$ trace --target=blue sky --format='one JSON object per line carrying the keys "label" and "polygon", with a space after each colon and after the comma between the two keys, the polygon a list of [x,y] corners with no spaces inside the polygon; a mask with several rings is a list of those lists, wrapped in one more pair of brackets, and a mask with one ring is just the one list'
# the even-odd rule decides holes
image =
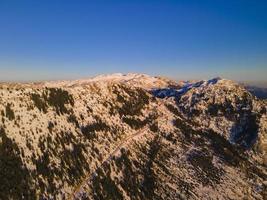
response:
{"label": "blue sky", "polygon": [[93,76],[99,74],[120,72],[124,73],[133,72],[167,76],[176,79],[199,79],[220,76],[234,80],[261,81],[267,81],[267,1],[262,0],[198,0],[170,1],[166,0],[158,1],[138,0],[134,1],[104,0],[95,1],[77,0],[48,0],[44,1],[28,0],[0,0],[0,80],[5,81],[49,80],[60,79],[73,79]]}

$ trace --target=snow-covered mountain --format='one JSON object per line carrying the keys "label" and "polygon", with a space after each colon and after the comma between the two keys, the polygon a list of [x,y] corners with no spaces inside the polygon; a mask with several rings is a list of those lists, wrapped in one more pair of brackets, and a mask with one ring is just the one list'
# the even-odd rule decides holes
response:
{"label": "snow-covered mountain", "polygon": [[68,87],[72,87],[89,84],[92,83],[104,83],[102,82],[109,83],[120,83],[127,84],[132,86],[146,88],[146,89],[167,87],[173,84],[178,84],[173,81],[162,77],[155,77],[144,74],[128,73],[129,74],[115,73],[113,74],[101,75],[94,77],[86,79],[83,79],[71,81],[61,81],[47,82],[46,81],[45,86],[57,86],[55,87],[61,86]]}
{"label": "snow-covered mountain", "polygon": [[265,87],[259,87],[251,85],[245,85],[245,88],[254,95],[258,97],[260,99],[265,99],[266,101],[267,97],[267,88]]}
{"label": "snow-covered mountain", "polygon": [[114,74],[98,76],[90,79],[22,84],[18,83],[14,84],[4,83],[0,84],[0,109],[1,113],[0,132],[0,199],[245,199],[265,199],[267,188],[267,133],[266,102],[258,99],[241,86],[229,80],[218,78],[208,80],[177,83],[168,79],[140,74]]}

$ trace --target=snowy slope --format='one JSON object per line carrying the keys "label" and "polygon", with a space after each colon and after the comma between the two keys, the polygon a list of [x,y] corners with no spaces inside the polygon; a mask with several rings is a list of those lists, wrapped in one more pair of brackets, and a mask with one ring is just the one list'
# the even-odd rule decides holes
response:
{"label": "snowy slope", "polygon": [[59,81],[39,83],[17,84],[0,83],[0,199],[61,199],[85,196],[90,199],[207,199],[210,193],[210,199],[242,199],[246,197],[264,199],[266,183],[267,147],[267,132],[266,103],[258,99],[234,82],[218,78],[200,81],[176,83],[167,79],[140,74],[114,74],[98,76],[93,78],[73,81]]}

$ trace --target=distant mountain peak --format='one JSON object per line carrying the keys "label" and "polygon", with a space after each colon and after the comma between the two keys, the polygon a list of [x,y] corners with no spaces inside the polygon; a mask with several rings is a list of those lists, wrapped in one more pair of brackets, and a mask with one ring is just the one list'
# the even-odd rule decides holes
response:
{"label": "distant mountain peak", "polygon": [[121,83],[130,85],[136,87],[140,87],[148,89],[153,88],[158,88],[167,87],[167,86],[172,84],[176,84],[175,82],[169,79],[160,77],[152,76],[146,74],[132,73],[122,74],[124,73],[115,73],[111,74],[106,74],[84,79],[73,80],[69,81],[61,81],[45,82],[44,86],[52,87],[54,86],[59,87],[57,86],[65,87],[63,86],[69,87],[73,87],[77,86],[82,85],[97,83]]}

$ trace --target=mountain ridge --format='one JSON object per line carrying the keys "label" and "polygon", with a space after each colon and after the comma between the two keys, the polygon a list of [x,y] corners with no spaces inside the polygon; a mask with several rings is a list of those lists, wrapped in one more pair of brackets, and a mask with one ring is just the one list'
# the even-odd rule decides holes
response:
{"label": "mountain ridge", "polygon": [[[210,195],[210,199],[242,198],[247,195],[253,198],[264,199],[266,195],[266,166],[267,136],[266,103],[253,96],[243,87],[229,80],[217,78],[206,81],[176,82],[166,79],[139,74],[116,74],[102,76],[87,80],[49,82],[34,84],[0,84],[1,137],[0,144],[1,164],[0,181],[1,179],[0,199],[64,199],[72,197],[76,187],[86,179],[86,175],[96,171],[97,175],[92,178],[74,198],[80,199],[207,199],[207,191]],[[148,126],[141,138],[131,141],[119,148],[119,152],[102,165],[103,160],[126,138],[143,129]],[[161,91],[174,91],[169,95],[158,95]],[[237,173],[241,178],[236,178]],[[223,193],[223,189],[228,191]]]}

